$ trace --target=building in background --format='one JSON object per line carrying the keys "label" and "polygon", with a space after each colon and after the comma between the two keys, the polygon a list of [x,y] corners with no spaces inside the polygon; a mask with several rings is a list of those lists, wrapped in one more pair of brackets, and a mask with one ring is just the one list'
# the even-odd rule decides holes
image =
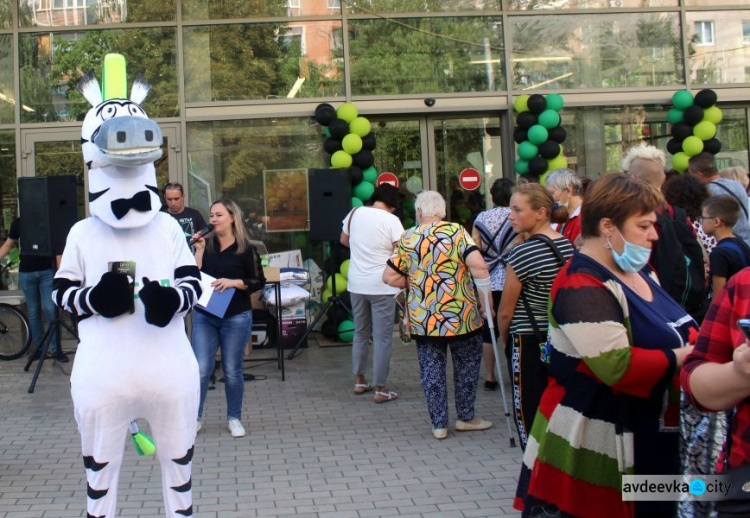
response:
{"label": "building in background", "polygon": [[[327,167],[323,130],[311,118],[318,103],[352,101],[372,122],[378,141],[375,156],[377,171],[397,174],[405,197],[413,197],[406,184],[438,190],[450,201],[451,218],[469,225],[475,213],[490,205],[488,186],[497,178],[514,176],[513,99],[523,93],[561,93],[567,103],[561,114],[568,134],[564,149],[572,167],[591,179],[618,168],[624,149],[643,141],[664,149],[670,136],[666,116],[674,90],[714,88],[724,115],[718,136],[724,147],[718,158],[720,165],[748,165],[748,133],[750,101],[750,8],[745,0],[247,0],[0,0],[0,210],[10,215],[16,210],[16,177],[78,173],[81,212],[85,214],[85,172],[79,144],[80,123],[88,105],[74,86],[89,67],[99,72],[105,52],[118,52],[126,56],[130,82],[140,72],[154,87],[144,106],[165,130],[164,156],[157,165],[160,187],[170,180],[185,184],[189,204],[206,212],[213,198],[230,197],[242,204],[252,236],[265,242],[271,252],[302,247],[304,256],[320,257],[320,246],[308,242],[305,231],[269,231],[267,207],[283,207],[290,192],[266,181],[268,171]],[[467,167],[479,170],[483,182],[477,191],[465,191],[456,180]]]}

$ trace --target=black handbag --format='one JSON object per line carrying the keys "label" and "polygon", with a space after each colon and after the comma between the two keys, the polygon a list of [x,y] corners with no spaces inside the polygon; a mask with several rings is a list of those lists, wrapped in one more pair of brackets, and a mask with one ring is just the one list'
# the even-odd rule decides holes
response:
{"label": "black handbag", "polygon": [[716,501],[715,508],[720,516],[731,516],[735,515],[740,516],[750,516],[750,463],[736,468],[728,469],[729,457],[730,457],[732,441],[732,430],[731,425],[735,412],[735,411],[728,413],[727,439],[726,442],[727,446],[724,461],[724,466],[725,470],[721,474],[728,478],[730,486],[730,490],[725,500]]}

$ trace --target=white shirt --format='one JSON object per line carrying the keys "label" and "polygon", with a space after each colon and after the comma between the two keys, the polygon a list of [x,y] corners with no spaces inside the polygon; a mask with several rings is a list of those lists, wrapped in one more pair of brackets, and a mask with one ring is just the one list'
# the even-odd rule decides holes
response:
{"label": "white shirt", "polygon": [[351,256],[347,282],[349,292],[364,295],[391,295],[398,293],[399,289],[389,286],[382,281],[383,272],[387,262],[393,251],[393,243],[397,241],[405,230],[397,217],[385,210],[371,207],[360,207],[355,209],[351,219],[351,224],[349,229],[349,217],[352,213],[347,214],[343,221],[342,229],[345,234],[349,235],[349,244],[351,252]]}

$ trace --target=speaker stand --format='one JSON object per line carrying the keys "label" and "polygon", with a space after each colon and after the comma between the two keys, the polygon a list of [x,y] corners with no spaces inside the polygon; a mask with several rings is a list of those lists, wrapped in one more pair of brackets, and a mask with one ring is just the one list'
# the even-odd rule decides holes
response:
{"label": "speaker stand", "polygon": [[62,338],[60,332],[60,325],[64,326],[77,340],[80,340],[76,332],[62,321],[60,317],[60,308],[56,307],[55,320],[51,322],[44,334],[40,346],[36,348],[31,355],[24,368],[25,373],[29,371],[31,365],[34,361],[38,362],[28,390],[29,393],[33,393],[45,359],[53,338],[53,332],[55,330],[60,340],[62,351]]}
{"label": "speaker stand", "polygon": [[[345,310],[351,318],[353,316],[352,309],[345,303],[341,297],[337,295],[335,273],[331,274],[332,286],[332,294],[323,306],[318,312],[316,316],[287,357],[288,360],[292,360],[298,353],[303,344],[309,335],[320,320],[332,306],[339,306]],[[329,245],[328,249],[336,243],[332,241]],[[281,327],[281,323],[279,323],[279,328]],[[324,248],[325,253],[326,248]]]}

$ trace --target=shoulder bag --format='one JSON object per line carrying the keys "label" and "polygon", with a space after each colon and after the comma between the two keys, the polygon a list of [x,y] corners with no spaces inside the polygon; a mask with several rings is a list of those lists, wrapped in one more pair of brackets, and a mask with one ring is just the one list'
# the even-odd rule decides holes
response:
{"label": "shoulder bag", "polygon": [[728,426],[727,424],[726,454],[724,460],[724,470],[721,474],[728,478],[728,482],[731,486],[725,500],[716,501],[715,507],[716,511],[723,515],[750,516],[750,463],[736,468],[729,469],[729,458],[731,453],[732,439],[732,422],[737,409],[732,411],[727,413]]}

